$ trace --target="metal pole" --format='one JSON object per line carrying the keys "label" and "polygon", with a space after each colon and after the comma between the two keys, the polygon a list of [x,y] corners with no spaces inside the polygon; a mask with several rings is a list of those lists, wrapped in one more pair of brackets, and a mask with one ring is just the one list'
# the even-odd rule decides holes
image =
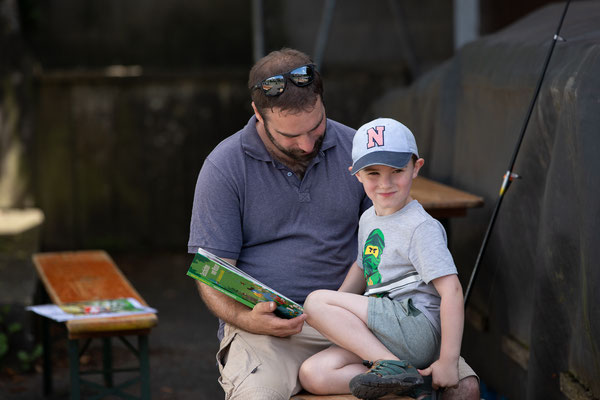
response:
{"label": "metal pole", "polygon": [[420,73],[420,66],[411,41],[409,32],[407,28],[405,15],[401,7],[398,5],[397,0],[387,0],[394,18],[394,23],[400,45],[400,49],[410,75],[410,81],[412,81],[418,77]]}
{"label": "metal pole", "polygon": [[323,6],[323,12],[318,33],[317,38],[315,45],[314,55],[313,59],[316,66],[320,68],[322,65],[325,48],[328,40],[329,31],[335,7],[336,0],[326,0]]}
{"label": "metal pole", "polygon": [[563,40],[559,35],[566,14],[571,0],[567,0],[562,15],[552,42],[548,52],[533,96],[530,103],[517,143],[507,170],[504,176],[497,201],[488,226],[467,287],[464,298],[464,305],[466,309],[471,292],[472,287],[478,273],[481,260],[486,249],[489,237],[494,225],[504,196],[513,179],[519,177],[512,172],[521,145],[538,96],[555,46],[558,40]]}
{"label": "metal pole", "polygon": [[265,55],[264,32],[263,7],[263,0],[252,0],[252,12],[253,44],[253,52],[254,62],[256,62],[260,59]]}

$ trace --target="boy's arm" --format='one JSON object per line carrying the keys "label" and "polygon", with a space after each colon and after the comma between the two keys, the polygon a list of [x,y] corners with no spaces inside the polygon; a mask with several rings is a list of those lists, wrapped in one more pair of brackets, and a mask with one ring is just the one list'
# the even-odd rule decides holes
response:
{"label": "boy's arm", "polygon": [[364,293],[366,286],[366,282],[364,278],[363,270],[359,268],[355,260],[347,274],[343,282],[338,291],[360,294]]}
{"label": "boy's arm", "polygon": [[460,354],[464,321],[463,298],[462,288],[457,276],[453,274],[437,278],[432,281],[441,298],[440,314],[441,324],[441,346],[439,359],[427,368],[419,371],[422,375],[432,375],[434,389],[441,387],[455,387],[458,383],[458,361]]}

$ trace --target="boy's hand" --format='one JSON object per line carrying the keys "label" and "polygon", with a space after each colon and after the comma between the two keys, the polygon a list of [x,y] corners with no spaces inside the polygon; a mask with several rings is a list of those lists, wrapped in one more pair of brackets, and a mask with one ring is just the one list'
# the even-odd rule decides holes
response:
{"label": "boy's hand", "polygon": [[452,387],[454,388],[458,386],[458,361],[446,361],[439,359],[428,367],[422,370],[418,369],[419,373],[424,376],[432,375],[432,385],[433,389],[446,388]]}

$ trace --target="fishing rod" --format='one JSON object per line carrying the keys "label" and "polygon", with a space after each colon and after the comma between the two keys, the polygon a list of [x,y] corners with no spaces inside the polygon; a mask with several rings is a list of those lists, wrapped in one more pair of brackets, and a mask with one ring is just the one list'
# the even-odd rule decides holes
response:
{"label": "fishing rod", "polygon": [[565,41],[559,34],[571,0],[567,0],[561,17],[548,52],[533,96],[531,100],[527,114],[521,129],[519,137],[507,170],[504,176],[496,203],[481,246],[464,296],[464,306],[466,309],[470,296],[472,287],[478,273],[481,260],[486,249],[489,238],[497,217],[504,196],[512,181],[521,177],[513,172],[514,165],[522,143],[531,116],[538,96],[555,46],[558,41]]}

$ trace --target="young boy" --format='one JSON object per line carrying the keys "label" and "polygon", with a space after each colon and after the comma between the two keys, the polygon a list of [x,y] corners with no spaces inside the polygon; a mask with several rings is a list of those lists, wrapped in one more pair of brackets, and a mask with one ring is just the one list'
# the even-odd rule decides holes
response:
{"label": "young boy", "polygon": [[[361,216],[359,227],[359,255],[338,291],[318,290],[309,295],[304,305],[307,322],[335,344],[306,360],[300,370],[300,381],[306,390],[319,394],[348,393],[349,388],[354,396],[364,399],[374,399],[390,393],[408,393],[419,396],[439,387],[452,387],[458,384],[458,367],[463,328],[463,295],[456,268],[446,243],[446,234],[441,224],[430,216],[410,194],[410,188],[425,160],[419,157],[415,140],[409,128],[392,119],[380,118],[359,127],[353,141],[351,173],[360,181],[374,205]],[[423,376],[432,375],[431,383],[424,384]]]}

